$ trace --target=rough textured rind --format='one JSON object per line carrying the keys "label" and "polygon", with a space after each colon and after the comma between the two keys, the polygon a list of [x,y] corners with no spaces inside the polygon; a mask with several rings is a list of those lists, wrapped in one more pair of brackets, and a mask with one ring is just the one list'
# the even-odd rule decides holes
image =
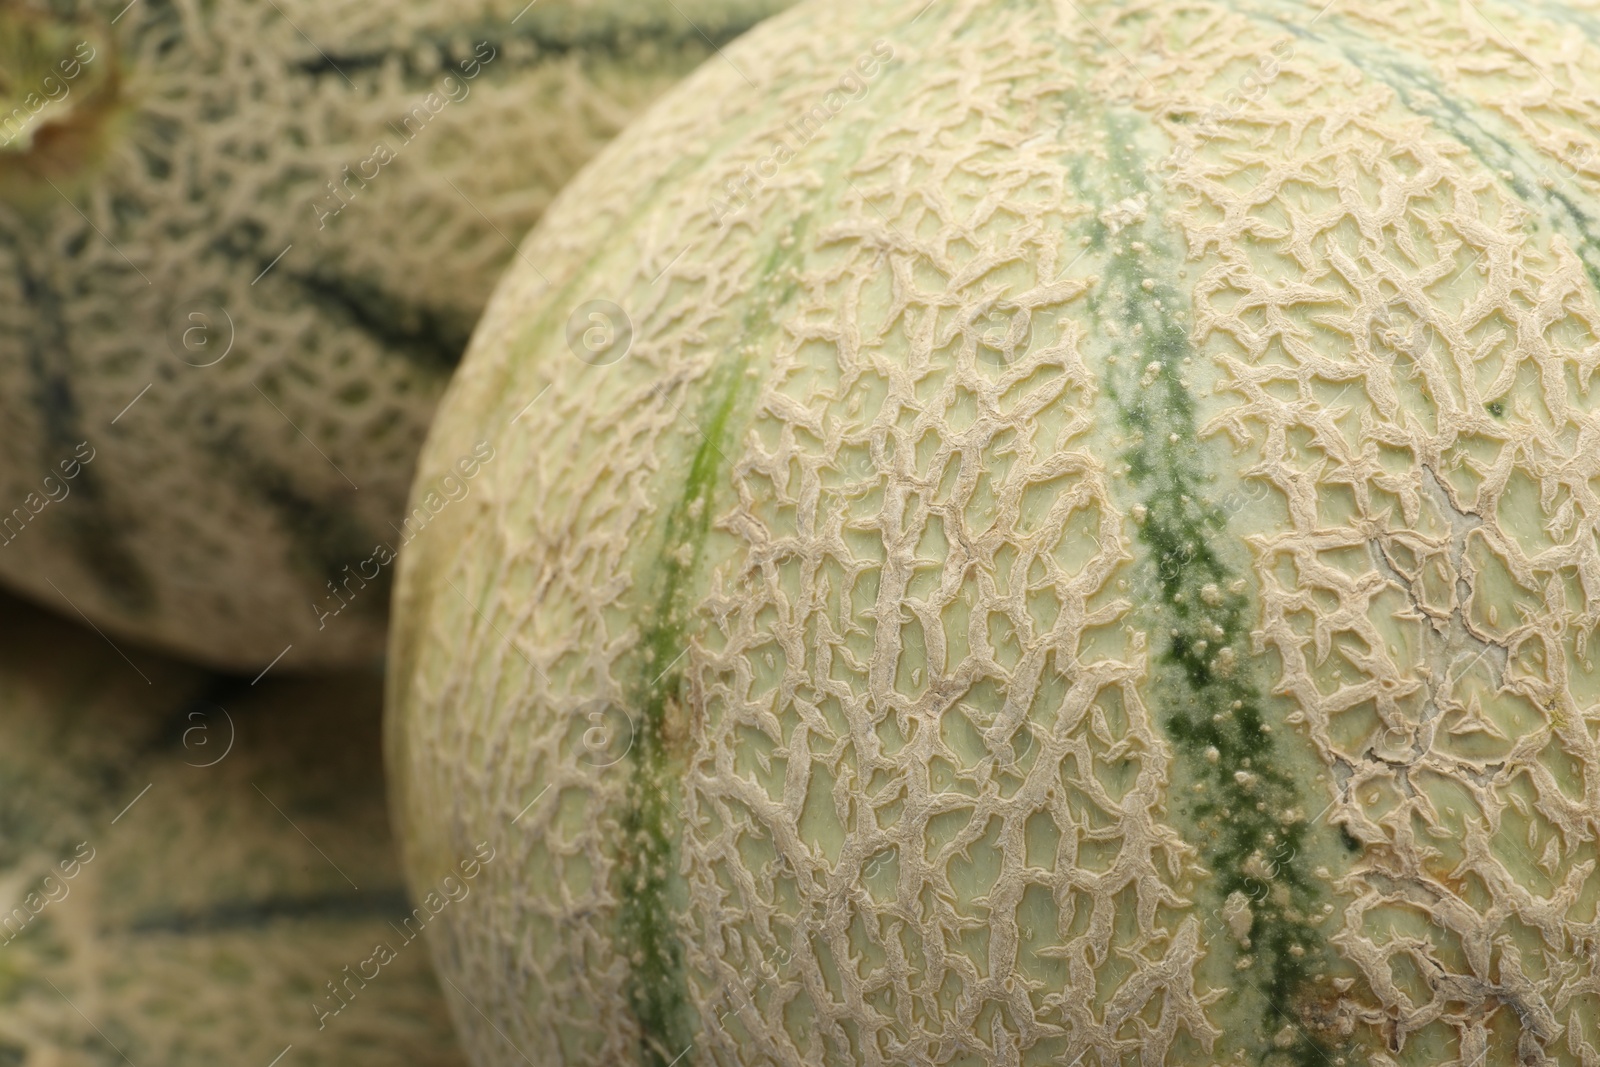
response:
{"label": "rough textured rind", "polygon": [[[0,581],[70,615],[66,599],[105,629],[234,669],[258,670],[293,642],[283,668],[354,662],[381,650],[389,572],[368,562],[381,542],[396,548],[409,531],[403,501],[427,422],[498,274],[559,186],[633,115],[722,44],[783,4],[778,0],[452,2],[377,4],[235,0],[201,5],[143,0],[119,14],[117,5],[0,3],[0,122],[8,142],[0,146],[0,514]],[[95,454],[62,498],[61,466],[84,440]]]}
{"label": "rough textured rind", "polygon": [[[795,1064],[1420,1064],[1456,1067],[1599,1063],[1600,688],[1589,643],[1600,615],[1600,340],[1591,220],[1600,213],[1600,18],[1555,4],[1039,3],[820,0],[780,16],[704,68],[611,146],[554,206],[493,298],[420,463],[424,481],[481,434],[501,450],[479,493],[413,544],[401,562],[387,741],[410,877],[424,884],[485,827],[515,828],[494,887],[435,932],[458,1023],[480,1062]],[[594,299],[616,301],[632,324],[627,357],[596,368],[567,350],[568,317]],[[828,95],[874,49],[894,53],[859,93]],[[640,1012],[639,982],[681,991],[682,1013]],[[673,915],[676,943],[640,939],[629,914]],[[815,105],[830,113],[803,145],[794,125]]]}
{"label": "rough textured rind", "polygon": [[[7,597],[0,598],[0,1061],[18,1067],[87,1067],[155,1063],[186,1067],[230,1061],[266,1065],[292,1044],[283,1061],[329,1067],[465,1064],[421,942],[406,945],[392,926],[410,914],[387,828],[378,745],[379,685],[373,676],[334,674],[315,681],[224,679],[148,655],[136,656],[138,672],[97,636]],[[372,958],[377,942],[393,944],[397,954],[370,983],[350,985],[349,1006],[320,1022],[314,1004],[338,1006],[326,985]]]}

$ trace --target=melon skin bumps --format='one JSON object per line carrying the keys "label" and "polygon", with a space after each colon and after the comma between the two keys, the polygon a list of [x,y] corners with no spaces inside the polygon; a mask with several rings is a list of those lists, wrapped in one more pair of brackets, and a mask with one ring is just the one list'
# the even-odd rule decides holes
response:
{"label": "melon skin bumps", "polygon": [[1600,1054],[1594,924],[1600,893],[1600,686],[1592,639],[1600,611],[1600,430],[1596,134],[1600,32],[1588,6],[1253,2],[1042,3],[812,0],[727,47],[608,147],[550,208],[499,286],[429,438],[417,496],[481,439],[497,456],[401,557],[389,668],[388,759],[412,886],[432,885],[486,837],[503,843],[481,889],[429,931],[466,1040],[480,1064],[1088,1064],[1445,1065],[1587,1064]]}
{"label": "melon skin bumps", "polygon": [[226,2],[197,6],[143,1],[135,5],[9,3],[0,12],[0,227],[0,571],[0,581],[47,606],[128,638],[251,675],[282,654],[286,670],[370,661],[381,653],[393,554],[427,517],[408,514],[404,499],[428,421],[499,273],[560,186],[624,124],[720,46],[783,5],[767,0],[635,4],[544,0],[538,4]]}

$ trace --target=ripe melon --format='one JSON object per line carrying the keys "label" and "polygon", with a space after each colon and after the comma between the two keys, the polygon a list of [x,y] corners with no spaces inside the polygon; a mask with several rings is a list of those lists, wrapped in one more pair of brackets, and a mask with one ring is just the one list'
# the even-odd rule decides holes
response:
{"label": "ripe melon", "polygon": [[146,0],[130,5],[9,1],[0,5],[0,424],[0,581],[71,616],[75,608],[107,630],[252,674],[293,644],[284,668],[355,661],[381,651],[389,572],[385,558],[430,517],[405,514],[405,492],[430,414],[500,271],[559,186],[633,114],[781,0],[496,0],[474,4],[224,0],[198,5]]}
{"label": "ripe melon", "polygon": [[[378,740],[379,682],[369,675],[334,675],[313,681],[265,679],[255,687],[135,653],[133,668],[94,633],[61,623],[5,597],[0,627],[0,1063],[21,1067],[109,1067],[126,1062],[187,1067],[238,1062],[265,1067],[292,1044],[280,1065],[462,1067],[464,1063],[421,941],[408,945],[394,927],[411,915],[388,832]],[[371,982],[349,985],[342,1010],[323,1019],[314,1008],[339,1006],[326,983],[345,989],[346,967],[359,968],[382,942],[397,955]]]}
{"label": "ripe melon", "polygon": [[1021,1065],[1572,1065],[1600,1064],[1600,677],[1593,637],[1600,614],[1600,154],[1600,19],[1588,6],[1258,1],[813,0],[767,23],[703,68],[602,153],[547,214],[492,300],[424,451],[419,488],[485,434],[500,458],[402,558],[386,740],[410,879],[428,885],[482,834],[507,835],[490,887],[431,934],[475,1063]]}

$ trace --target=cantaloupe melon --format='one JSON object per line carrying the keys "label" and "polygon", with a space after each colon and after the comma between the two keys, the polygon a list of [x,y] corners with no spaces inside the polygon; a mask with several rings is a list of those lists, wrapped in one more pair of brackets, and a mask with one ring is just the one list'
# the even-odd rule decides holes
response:
{"label": "cantaloupe melon", "polygon": [[[388,834],[378,742],[379,680],[366,675],[335,675],[314,680],[231,681],[134,652],[132,666],[98,637],[4,597],[0,605],[0,1062],[17,1067],[99,1067],[128,1062],[186,1067],[237,1061],[265,1067],[292,1045],[279,1064],[386,1067],[398,1063],[458,1067],[464,1063],[422,943],[403,924],[412,917]],[[368,982],[359,976],[379,943],[396,955]]]}
{"label": "cantaloupe melon", "polygon": [[405,494],[428,417],[498,274],[560,184],[634,113],[781,0],[495,0],[481,3],[229,0],[197,5],[158,0],[121,4],[7,1],[0,5],[0,425],[0,580],[71,617],[75,608],[105,629],[236,669],[257,671],[291,644],[283,669],[355,661],[381,650],[389,570],[376,546],[395,548],[429,517],[405,514]]}
{"label": "cantaloupe melon", "polygon": [[[1483,2],[812,0],[747,35],[614,142],[547,214],[493,299],[428,441],[419,487],[485,433],[499,456],[474,489],[401,557],[387,740],[410,878],[427,885],[481,834],[508,841],[486,891],[433,931],[457,1020],[478,1064],[959,1065],[1572,1065],[1600,1064],[1600,676],[1593,637],[1600,614],[1600,230],[1600,19],[1589,5]],[[604,299],[620,309],[625,350],[575,359],[564,330],[574,310]]]}

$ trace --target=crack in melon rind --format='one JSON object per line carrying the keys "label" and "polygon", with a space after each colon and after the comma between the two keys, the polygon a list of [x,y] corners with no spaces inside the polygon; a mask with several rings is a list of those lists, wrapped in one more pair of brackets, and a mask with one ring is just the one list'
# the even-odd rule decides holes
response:
{"label": "crack in melon rind", "polygon": [[[1308,1030],[1301,1006],[1312,993],[1313,974],[1325,971],[1329,953],[1321,932],[1307,919],[1322,896],[1302,864],[1291,862],[1309,850],[1310,825],[1284,814],[1302,806],[1299,783],[1284,768],[1285,756],[1269,727],[1262,692],[1247,664],[1250,602],[1228,553],[1228,517],[1214,499],[1198,439],[1195,408],[1181,362],[1193,354],[1188,335],[1175,316],[1187,301],[1169,281],[1177,267],[1157,225],[1137,221],[1118,234],[1096,222],[1091,231],[1091,250],[1103,256],[1103,282],[1089,300],[1107,356],[1106,390],[1125,435],[1126,488],[1144,510],[1136,520],[1143,553],[1137,564],[1150,597],[1143,611],[1155,651],[1150,696],[1178,756],[1178,784],[1200,783],[1204,793],[1185,793],[1192,834],[1212,875],[1210,951],[1231,951],[1237,965],[1247,953],[1255,962],[1238,972],[1229,999],[1259,1021],[1254,1043],[1231,1027],[1224,1036],[1252,1046],[1259,1062],[1324,1067],[1334,1049]],[[1082,186],[1137,191],[1158,201],[1133,159],[1122,162],[1124,146],[1137,146],[1135,120],[1109,115],[1110,174]],[[1222,903],[1241,892],[1252,907],[1248,950],[1234,943],[1216,916]]]}

